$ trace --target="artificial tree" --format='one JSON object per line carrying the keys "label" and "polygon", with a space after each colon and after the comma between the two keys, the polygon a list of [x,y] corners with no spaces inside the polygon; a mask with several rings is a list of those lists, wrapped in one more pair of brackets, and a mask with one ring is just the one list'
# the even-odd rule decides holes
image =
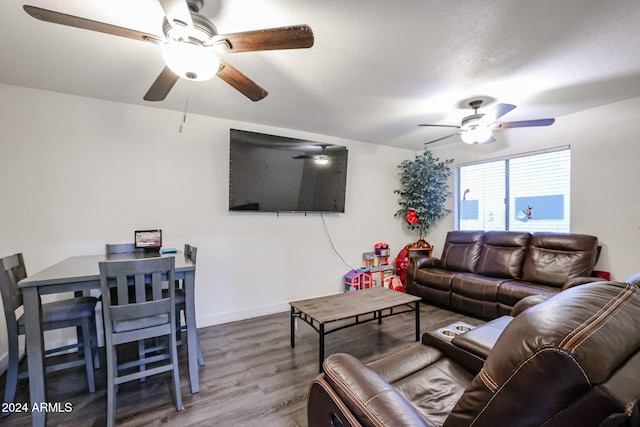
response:
{"label": "artificial tree", "polygon": [[419,230],[419,241],[424,241],[425,236],[431,224],[452,211],[444,207],[447,199],[451,195],[448,184],[448,179],[452,172],[448,165],[454,161],[451,159],[442,161],[438,158],[434,157],[430,150],[426,149],[420,154],[415,156],[415,160],[405,160],[397,166],[401,171],[399,175],[401,188],[393,191],[400,195],[400,209],[395,213],[395,217],[403,217],[409,230]]}

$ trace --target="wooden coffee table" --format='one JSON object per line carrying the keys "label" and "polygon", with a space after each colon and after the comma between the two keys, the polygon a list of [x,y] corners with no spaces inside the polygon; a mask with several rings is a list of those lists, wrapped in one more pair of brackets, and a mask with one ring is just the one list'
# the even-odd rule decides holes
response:
{"label": "wooden coffee table", "polygon": [[[394,291],[381,287],[375,287],[346,293],[290,302],[291,310],[290,320],[291,326],[291,348],[295,347],[295,319],[301,319],[319,333],[319,371],[322,372],[322,365],[324,358],[324,341],[326,335],[349,327],[376,320],[381,324],[383,318],[410,312],[415,312],[415,341],[420,340],[420,297]],[[346,324],[339,321],[349,321]]]}

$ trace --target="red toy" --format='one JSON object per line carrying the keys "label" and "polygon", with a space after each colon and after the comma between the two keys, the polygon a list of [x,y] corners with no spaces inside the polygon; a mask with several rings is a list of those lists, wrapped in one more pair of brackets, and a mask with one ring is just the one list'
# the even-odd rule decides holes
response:
{"label": "red toy", "polygon": [[399,277],[394,277],[391,282],[390,285],[390,289],[396,291],[401,292],[405,292],[405,287],[401,281]]}
{"label": "red toy", "polygon": [[409,250],[405,246],[398,254],[395,260],[396,266],[396,274],[399,276],[402,283],[406,283],[406,274],[408,266],[408,258]]}
{"label": "red toy", "polygon": [[406,291],[405,287],[402,282],[398,276],[391,276],[384,279],[384,287],[393,290],[400,292],[404,292]]}

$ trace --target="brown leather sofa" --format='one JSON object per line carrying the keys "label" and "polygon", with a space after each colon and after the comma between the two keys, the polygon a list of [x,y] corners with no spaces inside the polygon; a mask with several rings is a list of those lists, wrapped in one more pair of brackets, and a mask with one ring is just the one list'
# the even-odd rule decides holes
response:
{"label": "brown leather sofa", "polygon": [[333,354],[324,361],[324,372],[313,381],[308,394],[308,427],[341,426],[399,426],[490,427],[503,426],[588,427],[637,426],[639,421],[638,402],[640,395],[640,288],[637,283],[599,281],[568,289],[522,312],[509,322],[485,360],[478,366],[477,357],[428,334],[423,334],[423,342],[367,365],[347,354]]}
{"label": "brown leather sofa", "polygon": [[507,231],[450,231],[447,236],[440,259],[418,255],[411,257],[407,273],[406,291],[423,298],[425,302],[432,303],[485,319],[493,319],[509,313],[518,300],[530,295],[541,295],[552,296],[563,290],[576,285],[593,281],[591,275],[597,259],[597,238],[589,235],[562,233],[534,233]]}

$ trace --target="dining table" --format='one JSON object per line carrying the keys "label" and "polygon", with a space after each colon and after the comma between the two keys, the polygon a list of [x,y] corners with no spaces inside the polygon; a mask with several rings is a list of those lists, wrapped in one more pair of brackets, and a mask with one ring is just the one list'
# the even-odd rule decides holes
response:
{"label": "dining table", "polygon": [[48,402],[43,331],[42,324],[42,307],[41,297],[44,295],[100,289],[99,261],[126,260],[162,256],[175,256],[175,279],[183,281],[185,295],[188,354],[188,367],[192,394],[199,392],[199,371],[197,344],[197,331],[195,317],[195,275],[196,265],[182,253],[167,254],[163,255],[157,252],[130,253],[74,256],[63,260],[47,268],[20,281],[18,285],[22,292],[25,321],[26,350],[28,367],[31,408],[42,408],[42,410],[32,410],[32,426],[46,426],[47,409],[57,402]]}

